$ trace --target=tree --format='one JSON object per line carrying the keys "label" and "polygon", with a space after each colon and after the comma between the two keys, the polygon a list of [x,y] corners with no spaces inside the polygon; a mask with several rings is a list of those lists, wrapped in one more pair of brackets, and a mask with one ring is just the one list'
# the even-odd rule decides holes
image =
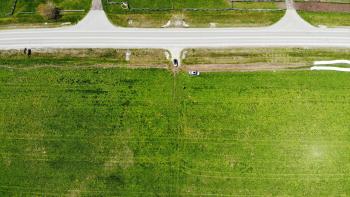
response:
{"label": "tree", "polygon": [[56,20],[60,18],[61,16],[61,9],[56,6],[52,1],[48,0],[45,4],[40,4],[37,9],[37,10],[40,14],[42,16],[46,19],[49,20]]}

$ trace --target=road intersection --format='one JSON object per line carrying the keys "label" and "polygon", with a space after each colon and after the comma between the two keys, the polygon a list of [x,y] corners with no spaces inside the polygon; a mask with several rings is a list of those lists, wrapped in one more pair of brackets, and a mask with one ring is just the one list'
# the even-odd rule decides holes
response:
{"label": "road intersection", "polygon": [[0,49],[19,49],[27,47],[34,48],[159,48],[169,50],[173,58],[180,59],[182,49],[190,48],[207,48],[230,47],[350,47],[350,29],[340,28],[317,28],[310,25],[300,18],[296,11],[292,7],[294,6],[288,6],[289,0],[287,0],[287,10],[285,16],[277,23],[269,27],[249,28],[174,28],[165,29],[151,28],[146,29],[140,28],[125,28],[117,27],[111,24],[102,8],[100,0],[94,0],[92,8],[85,18],[75,26],[58,28],[34,29],[24,29],[6,30],[0,31]]}

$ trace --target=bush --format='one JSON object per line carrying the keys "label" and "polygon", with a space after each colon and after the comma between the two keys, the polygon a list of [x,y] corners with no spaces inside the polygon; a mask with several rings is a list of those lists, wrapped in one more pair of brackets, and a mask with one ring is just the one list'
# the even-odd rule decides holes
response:
{"label": "bush", "polygon": [[61,9],[56,6],[52,1],[46,1],[48,2],[44,4],[40,4],[37,9],[37,10],[40,14],[42,16],[46,19],[49,20],[58,20],[61,16]]}

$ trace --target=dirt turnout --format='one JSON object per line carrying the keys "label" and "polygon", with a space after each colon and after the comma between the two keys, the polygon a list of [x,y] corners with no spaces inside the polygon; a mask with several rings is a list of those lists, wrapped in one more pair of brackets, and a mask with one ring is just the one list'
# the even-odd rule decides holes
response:
{"label": "dirt turnout", "polygon": [[304,64],[292,64],[288,65],[276,64],[277,65],[269,64],[265,63],[265,64],[261,63],[261,64],[213,64],[188,65],[182,66],[182,70],[187,71],[197,70],[201,72],[234,72],[241,71],[239,72],[258,71],[269,71],[278,70],[299,69],[305,69],[308,67]]}
{"label": "dirt turnout", "polygon": [[297,10],[310,11],[316,11],[333,12],[350,12],[350,2],[349,4],[339,3],[331,3],[313,2],[297,2],[296,4],[295,2],[295,7]]}

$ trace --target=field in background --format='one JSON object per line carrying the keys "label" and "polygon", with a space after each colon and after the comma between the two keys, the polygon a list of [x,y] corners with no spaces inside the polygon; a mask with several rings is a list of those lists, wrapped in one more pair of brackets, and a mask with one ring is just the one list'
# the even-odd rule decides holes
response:
{"label": "field in background", "polygon": [[294,2],[324,2],[329,3],[327,2],[334,3],[350,3],[350,0],[294,0]]}
{"label": "field in background", "polygon": [[317,26],[323,25],[329,27],[350,26],[350,13],[332,12],[312,12],[302,11],[298,11],[298,12],[300,15],[302,17],[307,21],[312,24],[312,25]]}
{"label": "field in background", "polygon": [[77,68],[66,66],[60,68],[14,69],[0,68],[0,138],[0,194],[4,196],[13,195],[76,195],[129,196],[162,195],[181,196],[196,195],[200,196],[209,195],[315,196],[346,195],[350,193],[349,182],[349,125],[347,118],[350,113],[350,86],[348,73],[302,71],[237,73],[205,73],[198,77],[191,77],[184,73],[176,75],[164,69],[86,68]]}
{"label": "field in background", "polygon": [[350,26],[350,0],[327,0],[323,1],[296,1],[295,6],[301,16],[307,21],[313,25],[318,26],[326,26],[330,27],[345,26]]}
{"label": "field in background", "polygon": [[[69,0],[51,0],[60,8],[66,10],[82,10],[89,11],[91,3],[91,0],[73,0],[75,1]],[[34,12],[39,4],[44,3],[47,1],[45,0],[30,0],[32,1],[24,0],[18,0],[18,8],[15,10],[18,12],[24,11],[25,12]]]}
{"label": "field in background", "polygon": [[[284,11],[280,10],[276,2],[236,2],[233,4],[233,8],[242,9],[244,10],[219,10],[215,11],[212,9],[229,9],[232,5],[226,0],[215,1],[211,0],[202,0],[198,1],[192,0],[188,1],[170,0],[161,0],[151,1],[133,0],[129,1],[130,10],[122,9],[119,4],[107,4],[108,0],[104,0],[104,8],[112,22],[118,25],[128,27],[160,27],[166,24],[170,20],[175,20],[184,21],[191,27],[209,27],[210,25],[215,23],[215,27],[231,27],[244,26],[248,27],[255,26],[265,26],[270,25],[278,21],[283,16]],[[254,11],[248,9],[275,9],[275,11],[264,10],[260,11]],[[195,10],[187,10],[189,9],[197,9]]]}
{"label": "field in background", "polygon": [[[130,8],[138,9],[143,8],[160,9],[164,8],[180,9],[192,8],[203,9],[217,9],[232,8],[232,4],[234,8],[259,8],[264,9],[262,8],[272,9],[276,8],[274,1],[262,2],[234,2],[233,4],[228,0],[189,0],[185,1],[181,0],[155,0],[151,1],[137,0],[130,0],[128,1]],[[122,9],[117,6],[113,9]],[[112,2],[114,1],[109,1]]]}
{"label": "field in background", "polygon": [[[60,25],[62,23],[67,22],[76,23],[83,18],[90,8],[91,0],[78,0],[74,1],[70,0],[53,0],[54,3],[60,8],[64,10],[85,10],[82,12],[65,12],[62,17],[57,21],[47,21],[36,12],[36,10],[39,4],[46,2],[45,0],[33,0],[29,1],[23,0],[18,0],[16,8],[14,12],[14,15],[10,16],[6,16],[6,14],[11,13],[12,7],[14,1],[10,0],[0,0],[0,5],[7,5],[0,9],[0,27],[2,26],[6,27],[7,26],[54,26]],[[50,23],[46,25],[44,23]]]}
{"label": "field in background", "polygon": [[10,13],[11,11],[12,6],[14,1],[10,0],[0,0],[0,17],[3,17]]}
{"label": "field in background", "polygon": [[[211,23],[214,23],[216,27],[241,27],[243,26],[248,27],[267,26],[271,25],[275,23],[284,15],[284,11],[269,12],[239,11],[226,11],[222,12],[202,11],[196,12],[185,12],[181,13],[173,12],[167,12],[141,13],[117,14],[109,14],[109,17],[112,22],[117,25],[127,27],[142,27],[146,28],[153,27],[160,27],[166,24],[170,20],[174,20],[178,19],[183,20],[191,27],[204,28],[209,28]],[[128,24],[129,19],[133,21],[132,24]]]}
{"label": "field in background", "polygon": [[195,0],[197,1],[191,0],[184,1],[182,0],[154,0],[150,1],[138,0],[129,0],[129,5],[133,8],[172,8],[176,9],[189,8],[225,8],[229,7],[230,4],[225,0]]}

